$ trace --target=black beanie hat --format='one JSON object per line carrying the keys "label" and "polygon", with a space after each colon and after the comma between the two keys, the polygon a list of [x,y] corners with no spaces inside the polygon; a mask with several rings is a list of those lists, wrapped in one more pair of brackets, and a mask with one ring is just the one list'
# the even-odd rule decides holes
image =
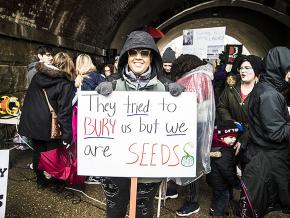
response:
{"label": "black beanie hat", "polygon": [[221,138],[230,136],[234,136],[237,137],[240,131],[240,130],[237,126],[234,121],[230,120],[228,120],[221,122],[217,127],[218,132],[218,136]]}
{"label": "black beanie hat", "polygon": [[176,59],[175,54],[175,52],[171,49],[173,48],[169,47],[164,51],[162,58],[163,63],[171,63]]}
{"label": "black beanie hat", "polygon": [[251,65],[253,69],[256,76],[259,76],[260,74],[263,70],[264,69],[262,59],[259,57],[255,55],[243,55],[240,60],[239,65],[240,66],[243,62],[248,61]]}

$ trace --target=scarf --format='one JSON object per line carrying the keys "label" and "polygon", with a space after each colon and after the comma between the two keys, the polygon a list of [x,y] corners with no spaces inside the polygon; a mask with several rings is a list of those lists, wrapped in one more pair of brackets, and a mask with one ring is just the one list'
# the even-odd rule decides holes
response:
{"label": "scarf", "polygon": [[142,89],[142,88],[146,87],[146,86],[150,80],[151,76],[151,66],[149,66],[148,70],[144,73],[142,75],[138,75],[134,74],[134,72],[130,70],[129,69],[128,65],[125,66],[124,78],[130,87],[134,88],[136,90]]}

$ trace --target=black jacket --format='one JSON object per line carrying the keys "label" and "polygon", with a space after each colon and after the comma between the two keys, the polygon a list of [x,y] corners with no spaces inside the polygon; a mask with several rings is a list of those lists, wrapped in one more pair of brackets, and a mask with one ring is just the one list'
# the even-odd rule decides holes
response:
{"label": "black jacket", "polygon": [[243,149],[247,147],[248,133],[248,114],[249,94],[246,98],[244,102],[243,102],[240,94],[241,92],[241,81],[240,79],[236,79],[235,83],[237,84],[233,85],[227,85],[221,95],[219,99],[219,102],[217,106],[217,109],[219,116],[221,122],[227,120],[232,120],[243,124],[244,126],[244,130],[243,134],[239,137],[238,141],[241,143]]}
{"label": "black jacket", "polygon": [[70,142],[72,137],[72,127],[71,123],[72,111],[72,100],[74,96],[74,83],[67,78],[63,72],[48,67],[42,63],[36,65],[37,72],[33,78],[26,94],[23,105],[19,127],[19,133],[32,139],[47,141],[51,141],[50,137],[51,127],[51,116],[45,96],[43,90],[44,88],[51,104],[58,116],[58,121],[60,125],[62,134],[62,139],[67,142]]}
{"label": "black jacket", "polygon": [[283,150],[289,148],[290,132],[290,118],[285,98],[280,92],[287,86],[285,79],[285,71],[290,62],[290,50],[283,47],[276,47],[269,52],[265,59],[265,72],[262,73],[260,82],[255,86],[251,94],[249,105],[249,115],[250,139],[253,144],[263,150]]}
{"label": "black jacket", "polygon": [[224,190],[233,187],[235,187],[240,183],[236,174],[235,155],[235,150],[232,148],[222,147],[218,150],[222,153],[222,157],[218,158],[211,158],[211,171],[207,176],[207,182],[213,189],[218,190]]}

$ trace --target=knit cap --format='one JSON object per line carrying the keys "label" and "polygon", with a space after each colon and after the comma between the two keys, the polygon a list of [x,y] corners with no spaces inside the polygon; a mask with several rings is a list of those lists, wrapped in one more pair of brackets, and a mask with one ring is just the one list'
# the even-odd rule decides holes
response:
{"label": "knit cap", "polygon": [[256,76],[260,76],[259,75],[263,70],[264,69],[262,59],[259,57],[255,55],[243,55],[240,60],[239,65],[240,66],[243,62],[248,61],[251,65],[253,69]]}
{"label": "knit cap", "polygon": [[220,138],[229,137],[227,136],[232,136],[236,137],[240,134],[241,130],[240,127],[242,126],[238,123],[233,122],[235,121],[229,120],[228,120],[221,122],[217,127],[218,137]]}
{"label": "knit cap", "polygon": [[175,52],[171,49],[173,48],[169,47],[164,51],[162,58],[163,63],[171,63],[176,59],[175,54]]}

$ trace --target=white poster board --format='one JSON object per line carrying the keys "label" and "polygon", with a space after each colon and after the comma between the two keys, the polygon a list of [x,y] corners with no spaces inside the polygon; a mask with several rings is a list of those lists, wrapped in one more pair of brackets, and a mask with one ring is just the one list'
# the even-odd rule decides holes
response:
{"label": "white poster board", "polygon": [[78,175],[84,175],[105,176],[128,177],[196,177],[196,97],[195,93],[189,92],[183,93],[178,97],[173,97],[167,92],[113,92],[110,96],[106,97],[99,95],[95,92],[78,92]]}
{"label": "white poster board", "polygon": [[183,54],[192,54],[197,56],[202,59],[207,59],[205,58],[213,59],[218,58],[218,54],[220,54],[223,50],[224,52],[224,43],[226,27],[216,27],[212,28],[207,28],[193,29],[183,30]]}
{"label": "white poster board", "polygon": [[0,218],[4,218],[5,216],[6,201],[7,195],[7,184],[8,178],[9,160],[9,150],[0,150]]}

